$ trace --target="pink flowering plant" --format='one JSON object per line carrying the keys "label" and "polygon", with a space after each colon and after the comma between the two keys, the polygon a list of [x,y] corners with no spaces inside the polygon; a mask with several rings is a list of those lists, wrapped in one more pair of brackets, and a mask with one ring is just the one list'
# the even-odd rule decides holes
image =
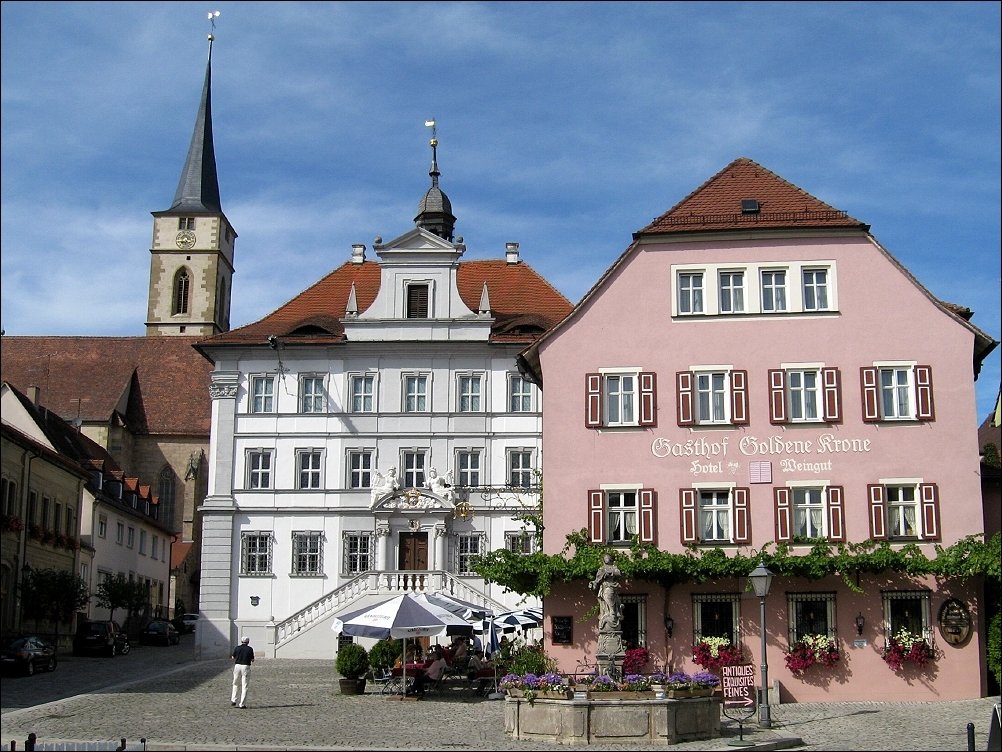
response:
{"label": "pink flowering plant", "polygon": [[904,628],[902,628],[889,639],[884,652],[883,659],[893,671],[900,671],[906,662],[920,666],[924,666],[935,657],[929,643],[921,636],[913,633]]}
{"label": "pink flowering plant", "polygon": [[736,665],[743,662],[743,652],[741,646],[731,644],[729,638],[725,637],[710,636],[701,638],[693,647],[693,661],[705,669],[716,670],[723,666]]}
{"label": "pink flowering plant", "polygon": [[826,667],[832,667],[840,660],[841,656],[837,643],[831,636],[819,634],[806,634],[790,647],[785,657],[787,668],[795,675],[800,675],[812,666],[819,664]]}

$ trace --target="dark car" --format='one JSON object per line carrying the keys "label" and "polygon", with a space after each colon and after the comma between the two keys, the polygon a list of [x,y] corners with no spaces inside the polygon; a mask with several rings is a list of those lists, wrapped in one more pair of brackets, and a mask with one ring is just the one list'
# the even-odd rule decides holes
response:
{"label": "dark car", "polygon": [[78,625],[73,642],[73,655],[80,655],[91,653],[100,653],[112,656],[119,654],[125,655],[130,651],[131,647],[127,634],[123,632],[117,622],[111,621],[82,621]]}
{"label": "dark car", "polygon": [[157,644],[167,646],[180,644],[180,635],[176,628],[169,621],[163,620],[153,620],[147,624],[140,634],[140,643],[144,645],[155,645]]}
{"label": "dark car", "polygon": [[57,663],[55,646],[35,636],[27,636],[16,639],[6,646],[0,654],[0,667],[6,672],[16,672],[31,676],[38,670],[54,671]]}

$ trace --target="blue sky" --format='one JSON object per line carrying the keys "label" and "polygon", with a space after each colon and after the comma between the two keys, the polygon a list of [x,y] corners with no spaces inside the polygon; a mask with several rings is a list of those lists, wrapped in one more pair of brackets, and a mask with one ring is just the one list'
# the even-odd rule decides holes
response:
{"label": "blue sky", "polygon": [[[738,156],[749,157],[824,201],[871,225],[872,234],[939,298],[973,308],[975,325],[1000,339],[1000,3],[448,3],[109,3],[3,2],[2,7],[2,255],[2,325],[7,334],[142,335],[146,311],[152,212],[170,207],[188,145],[204,74],[208,11],[219,9],[213,58],[213,119],[223,209],[238,232],[231,324],[238,326],[261,318],[349,258],[351,244],[392,238],[410,229],[429,178],[428,117],[437,119],[442,187],[451,198],[469,258],[502,257],[506,241],[519,241],[522,257],[575,303],[628,245],[634,233]],[[1000,385],[1000,355],[995,350],[977,382],[979,417],[991,411]]]}

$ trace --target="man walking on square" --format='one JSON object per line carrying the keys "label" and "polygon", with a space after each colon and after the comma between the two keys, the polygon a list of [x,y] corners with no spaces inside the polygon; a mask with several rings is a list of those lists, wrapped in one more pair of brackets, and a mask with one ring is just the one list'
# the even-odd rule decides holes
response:
{"label": "man walking on square", "polygon": [[[246,709],[246,699],[250,677],[250,669],[254,659],[254,651],[249,644],[250,638],[245,636],[231,654],[235,663],[233,672],[231,701],[231,705]],[[238,691],[239,693],[239,706],[238,703]]]}

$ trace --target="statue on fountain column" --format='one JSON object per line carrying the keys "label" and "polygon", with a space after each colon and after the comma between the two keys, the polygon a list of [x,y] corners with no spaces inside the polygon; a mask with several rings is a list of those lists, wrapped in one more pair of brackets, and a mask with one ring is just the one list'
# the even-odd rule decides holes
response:
{"label": "statue on fountain column", "polygon": [[600,610],[599,615],[599,632],[605,632],[621,631],[622,607],[619,592],[622,575],[621,571],[613,561],[611,554],[604,554],[603,564],[597,571],[595,578],[589,584],[590,588],[597,591]]}

